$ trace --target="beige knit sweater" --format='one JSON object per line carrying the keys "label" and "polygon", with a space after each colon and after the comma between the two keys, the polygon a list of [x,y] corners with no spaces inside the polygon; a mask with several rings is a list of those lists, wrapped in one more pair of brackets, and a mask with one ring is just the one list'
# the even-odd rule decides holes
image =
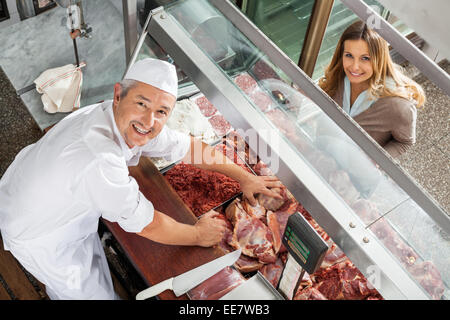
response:
{"label": "beige knit sweater", "polygon": [[[394,158],[399,156],[410,148],[415,142],[415,132],[417,112],[415,106],[409,100],[399,97],[383,97],[374,102],[369,108],[353,118],[355,121]],[[344,86],[340,85],[333,99],[342,108]]]}

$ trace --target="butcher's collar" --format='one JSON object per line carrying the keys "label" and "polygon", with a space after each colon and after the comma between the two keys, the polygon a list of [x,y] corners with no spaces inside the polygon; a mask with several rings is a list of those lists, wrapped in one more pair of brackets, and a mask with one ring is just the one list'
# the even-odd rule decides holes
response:
{"label": "butcher's collar", "polygon": [[139,147],[135,145],[132,149],[127,145],[124,139],[118,129],[115,121],[112,103],[112,99],[109,104],[106,108],[106,112],[109,114],[112,124],[114,134],[116,142],[120,145],[122,151],[125,158],[127,162],[136,155],[139,151]]}

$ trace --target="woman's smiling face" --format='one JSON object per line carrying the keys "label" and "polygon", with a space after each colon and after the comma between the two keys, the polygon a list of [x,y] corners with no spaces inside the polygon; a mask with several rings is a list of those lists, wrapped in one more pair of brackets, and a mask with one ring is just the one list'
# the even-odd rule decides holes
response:
{"label": "woman's smiling face", "polygon": [[343,68],[346,75],[352,84],[363,84],[369,81],[373,74],[373,68],[368,45],[364,40],[358,39],[360,40],[346,40],[344,43],[344,48],[342,58]]}

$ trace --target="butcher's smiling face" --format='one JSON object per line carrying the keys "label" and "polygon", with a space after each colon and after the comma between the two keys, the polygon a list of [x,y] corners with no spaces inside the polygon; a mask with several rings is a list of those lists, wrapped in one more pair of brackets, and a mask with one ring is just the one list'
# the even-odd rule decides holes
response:
{"label": "butcher's smiling face", "polygon": [[122,88],[120,84],[116,83],[114,87],[114,95],[113,108],[115,121],[118,129],[128,146],[131,148],[135,146],[142,146],[159,134],[167,121],[177,99],[172,95],[153,86],[137,81],[135,85],[130,88],[125,96],[121,95]]}

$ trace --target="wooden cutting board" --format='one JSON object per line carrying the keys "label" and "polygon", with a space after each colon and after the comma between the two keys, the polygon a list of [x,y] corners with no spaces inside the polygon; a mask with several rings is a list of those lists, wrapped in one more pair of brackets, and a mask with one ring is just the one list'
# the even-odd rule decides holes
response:
{"label": "wooden cutting board", "polygon": [[[219,257],[224,254],[218,249],[213,247],[209,248],[187,246],[178,246],[162,245],[132,233],[125,232],[117,223],[112,223],[104,219],[104,223],[111,232],[123,249],[130,261],[149,286],[156,284],[171,277],[176,276]],[[140,190],[153,205],[155,209],[166,214],[180,222],[188,224],[195,224],[197,219],[190,209],[186,206],[179,196],[149,159],[142,156],[139,165],[134,167],[129,167],[130,175],[135,178],[139,186]],[[162,299],[187,299],[186,295],[177,298],[172,291],[165,291],[158,296]]]}

